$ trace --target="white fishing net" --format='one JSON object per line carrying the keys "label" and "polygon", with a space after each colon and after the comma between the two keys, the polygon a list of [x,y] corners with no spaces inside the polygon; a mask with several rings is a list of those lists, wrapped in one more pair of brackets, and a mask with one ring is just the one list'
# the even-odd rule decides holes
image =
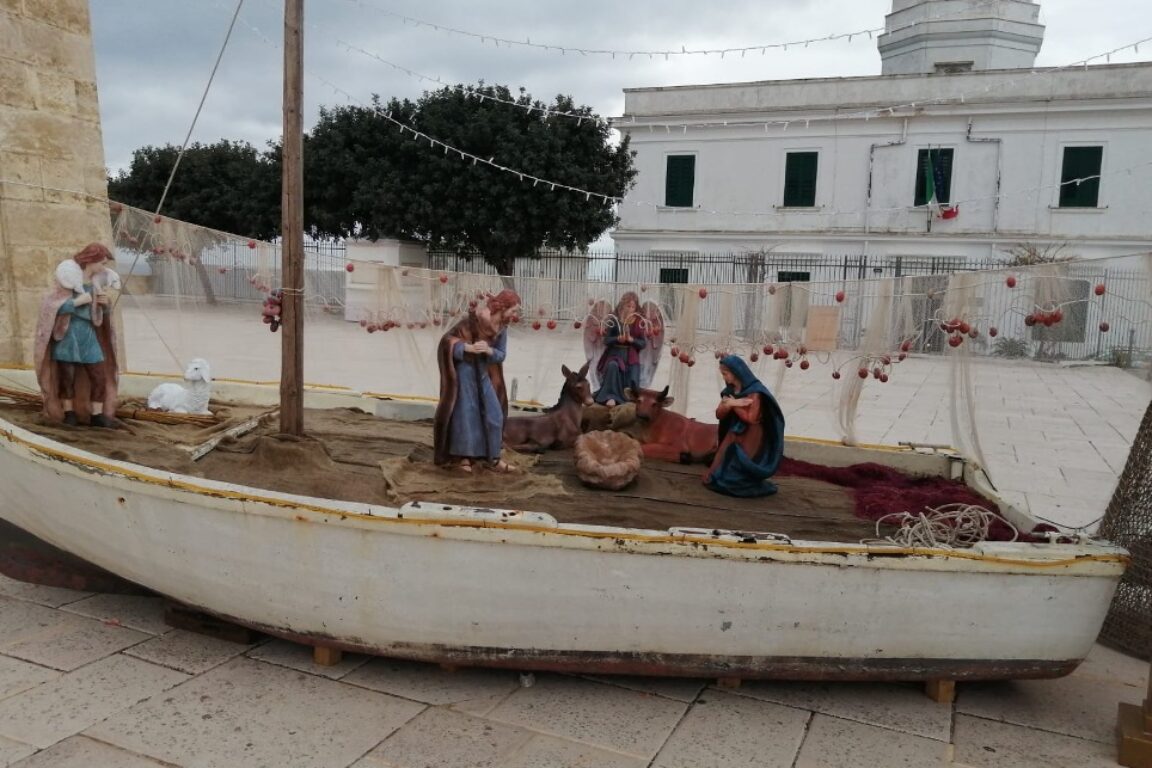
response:
{"label": "white fishing net", "polygon": [[[387,396],[436,398],[439,378],[435,354],[438,337],[475,301],[511,285],[523,299],[520,321],[511,328],[505,373],[514,402],[552,404],[562,386],[561,365],[576,369],[596,353],[596,333],[628,290],[639,297],[639,316],[651,351],[643,374],[652,388],[670,387],[676,410],[709,422],[722,384],[715,358],[723,353],[741,354],[782,403],[790,433],[853,443],[953,445],[995,474],[1000,458],[1022,461],[1016,446],[980,438],[990,425],[1039,426],[1038,457],[1074,449],[1077,433],[1111,451],[1096,468],[1118,472],[1140,409],[1147,400],[1144,376],[1152,348],[1152,308],[1147,255],[942,274],[915,274],[911,265],[863,280],[831,260],[799,282],[784,260],[731,273],[759,278],[747,283],[661,283],[662,261],[621,261],[613,280],[600,279],[576,257],[554,270],[542,262],[528,262],[512,277],[430,268],[417,257],[393,264],[359,257],[356,249],[311,242],[305,246],[305,381]],[[112,209],[118,270],[125,283],[119,298],[128,370],[178,375],[192,357],[207,358],[217,379],[278,381],[282,335],[276,332],[275,291],[280,288],[280,246],[217,232],[114,203]],[[1083,424],[1063,421],[1071,394],[1099,409],[1106,428],[1087,436]],[[1124,402],[1105,402],[1114,390]],[[1089,382],[1105,382],[1096,394]],[[676,279],[692,279],[687,268]]]}

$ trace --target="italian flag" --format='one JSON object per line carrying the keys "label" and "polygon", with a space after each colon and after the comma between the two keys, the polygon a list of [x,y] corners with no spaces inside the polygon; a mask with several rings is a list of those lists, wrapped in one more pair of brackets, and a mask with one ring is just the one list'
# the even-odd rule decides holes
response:
{"label": "italian flag", "polygon": [[944,186],[944,172],[942,151],[929,148],[925,155],[925,165],[924,172],[926,205],[935,212],[937,217],[943,219],[951,219],[958,217],[958,207],[939,202],[936,188]]}

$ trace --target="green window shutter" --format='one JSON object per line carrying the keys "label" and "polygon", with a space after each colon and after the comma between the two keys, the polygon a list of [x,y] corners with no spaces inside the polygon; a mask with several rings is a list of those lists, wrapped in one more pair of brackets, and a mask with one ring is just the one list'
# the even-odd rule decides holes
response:
{"label": "green window shutter", "polygon": [[[1102,146],[1064,147],[1059,200],[1059,207],[1097,207],[1098,203],[1100,175],[1102,164]],[[1085,179],[1077,184],[1077,179]]]}
{"label": "green window shutter", "polygon": [[815,207],[816,195],[816,186],[818,163],[818,152],[788,152],[786,156],[784,199],[782,204],[786,207]]}
{"label": "green window shutter", "polygon": [[665,205],[671,207],[693,207],[695,164],[696,157],[692,155],[667,155]]}
{"label": "green window shutter", "polygon": [[[946,204],[950,202],[950,192],[954,150],[950,148],[940,148],[936,149],[922,149],[918,151],[914,198],[914,206],[926,205],[929,201],[929,192],[928,175],[930,167],[934,167],[936,171],[933,185],[937,203]],[[931,152],[932,166],[928,165]]]}

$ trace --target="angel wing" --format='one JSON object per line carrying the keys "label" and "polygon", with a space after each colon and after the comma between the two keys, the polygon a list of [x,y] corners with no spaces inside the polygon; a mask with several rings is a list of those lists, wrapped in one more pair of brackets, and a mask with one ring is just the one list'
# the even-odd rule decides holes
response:
{"label": "angel wing", "polygon": [[604,335],[603,330],[605,321],[612,313],[613,307],[607,300],[601,299],[594,302],[591,306],[584,322],[584,331],[583,335],[585,355],[589,365],[587,377],[593,392],[597,391],[600,385],[596,369],[599,361],[605,350]]}
{"label": "angel wing", "polygon": [[644,303],[640,313],[644,319],[645,331],[647,343],[640,353],[640,386],[649,389],[663,355],[663,347],[665,335],[665,322],[663,314],[658,304],[652,300]]}

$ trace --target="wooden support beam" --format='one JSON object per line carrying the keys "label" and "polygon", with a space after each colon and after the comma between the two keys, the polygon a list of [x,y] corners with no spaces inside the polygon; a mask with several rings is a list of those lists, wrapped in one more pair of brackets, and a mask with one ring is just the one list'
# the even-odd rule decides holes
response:
{"label": "wooden support beam", "polygon": [[342,652],[334,648],[323,646],[314,646],[313,653],[313,662],[321,666],[334,666],[340,663],[342,659]]}
{"label": "wooden support beam", "polygon": [[282,147],[282,295],[281,299],[282,341],[280,398],[280,423],[282,433],[299,437],[304,434],[304,355],[303,294],[304,290],[303,141],[303,54],[304,0],[285,0],[284,23],[283,118]]}
{"label": "wooden support beam", "polygon": [[[1118,707],[1117,738],[1118,751],[1117,756],[1117,764],[1131,768],[1152,768],[1152,673],[1148,681],[1148,693],[1141,706],[1121,702]],[[1148,412],[1152,415],[1152,407]]]}
{"label": "wooden support beam", "polygon": [[1119,765],[1131,768],[1152,768],[1152,732],[1146,729],[1146,708],[1126,703],[1120,703],[1118,710],[1117,735],[1117,761]]}
{"label": "wooden support beam", "polygon": [[925,680],[925,691],[929,698],[938,703],[942,703],[951,704],[955,699],[955,680],[949,679]]}

